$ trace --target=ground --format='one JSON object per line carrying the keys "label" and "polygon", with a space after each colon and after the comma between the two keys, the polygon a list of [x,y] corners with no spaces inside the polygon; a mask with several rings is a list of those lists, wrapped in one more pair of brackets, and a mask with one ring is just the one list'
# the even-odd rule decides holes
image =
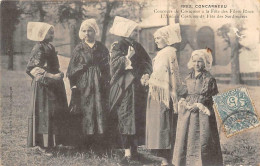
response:
{"label": "ground", "polygon": [[[36,149],[31,149],[26,147],[27,131],[27,113],[30,101],[31,95],[30,79],[23,70],[8,71],[2,66],[0,79],[1,85],[1,131],[0,135],[1,141],[1,154],[0,160],[3,166],[24,165],[62,165],[64,166],[75,165],[79,166],[84,165],[95,166],[102,165],[120,165],[119,162],[123,155],[121,151],[110,151],[103,152],[99,150],[81,150],[65,148],[56,148],[54,151],[54,157],[49,157],[38,153]],[[241,133],[229,138],[226,138],[219,123],[220,135],[222,151],[225,165],[243,165],[245,166],[250,165],[254,166],[260,164],[260,139],[259,141],[260,133],[260,127]],[[157,158],[152,157],[147,150],[140,148],[139,151],[141,152],[142,156],[140,160],[131,162],[131,165],[159,165],[160,163]],[[260,87],[250,87],[248,88],[259,115],[260,101],[258,100]],[[220,92],[240,86],[237,86],[218,84]]]}

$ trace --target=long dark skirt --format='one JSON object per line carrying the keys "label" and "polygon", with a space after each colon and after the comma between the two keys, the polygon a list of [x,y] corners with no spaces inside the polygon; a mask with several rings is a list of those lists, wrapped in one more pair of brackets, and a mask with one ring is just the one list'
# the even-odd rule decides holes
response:
{"label": "long dark skirt", "polygon": [[185,109],[183,110],[179,110],[176,138],[173,156],[173,164],[176,166],[184,166],[182,165],[191,166],[197,165],[199,166],[203,165],[204,166],[219,166],[223,165],[223,162],[220,145],[215,116],[214,115],[208,116],[201,112],[191,112]]}
{"label": "long dark skirt", "polygon": [[56,144],[60,144],[64,143],[63,136],[65,133],[66,125],[67,103],[65,89],[63,81],[57,82],[53,88],[52,86],[48,87],[44,86],[40,83],[33,81],[32,84],[33,89],[31,103],[30,108],[28,114],[28,130],[27,145],[28,147],[37,146],[43,146],[43,134],[48,134],[48,146],[53,146],[54,144],[53,135],[55,135],[55,140]]}
{"label": "long dark skirt", "polygon": [[144,90],[143,90],[138,86],[140,85],[133,84],[128,87],[128,88],[123,95],[122,99],[118,103],[115,107],[115,109],[111,111],[109,117],[108,116],[109,136],[111,143],[117,148],[121,148],[125,147],[124,142],[122,138],[122,135],[129,136],[133,136],[132,138],[134,139],[136,143],[135,144],[136,146],[140,145],[144,145],[145,129],[145,117],[146,99]]}

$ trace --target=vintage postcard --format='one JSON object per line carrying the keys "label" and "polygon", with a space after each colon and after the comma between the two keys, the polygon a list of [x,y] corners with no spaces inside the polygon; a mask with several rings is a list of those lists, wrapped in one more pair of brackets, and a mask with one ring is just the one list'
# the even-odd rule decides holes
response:
{"label": "vintage postcard", "polygon": [[259,140],[260,132],[259,122],[260,106],[260,0],[101,0],[1,0],[0,28],[1,32],[0,81],[1,107],[0,134],[1,152],[0,165],[87,165],[91,166],[106,165],[159,165],[192,166],[231,165],[254,166],[260,164],[260,144]]}

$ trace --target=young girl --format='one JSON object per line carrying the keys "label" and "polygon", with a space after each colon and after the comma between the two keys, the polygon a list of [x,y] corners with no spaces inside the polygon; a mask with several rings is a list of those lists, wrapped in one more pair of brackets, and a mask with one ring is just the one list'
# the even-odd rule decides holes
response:
{"label": "young girl", "polygon": [[153,149],[153,151],[159,153],[159,156],[162,157],[162,165],[168,165],[168,161],[170,156],[171,149],[173,145],[174,141],[174,137],[176,125],[175,126],[177,119],[172,112],[177,112],[178,97],[181,93],[182,85],[180,81],[178,64],[176,54],[176,49],[172,45],[181,41],[180,30],[179,24],[159,28],[154,35],[155,42],[160,50],[157,54],[153,61],[153,71],[148,82],[149,82],[149,90],[147,103],[146,124],[146,147],[149,149]]}
{"label": "young girl", "polygon": [[64,116],[67,109],[67,102],[63,79],[64,74],[59,70],[59,64],[57,54],[54,47],[50,42],[52,42],[54,37],[54,30],[53,26],[46,23],[40,22],[29,22],[27,28],[27,35],[28,39],[32,40],[37,42],[31,52],[31,57],[29,61],[26,69],[26,73],[32,77],[32,84],[33,92],[32,96],[31,107],[29,111],[28,138],[28,147],[39,146],[41,151],[46,148],[55,146],[60,143],[59,136],[61,132],[61,127],[63,126]]}
{"label": "young girl", "polygon": [[222,157],[216,121],[215,116],[213,109],[213,104],[212,97],[218,93],[218,90],[215,78],[209,73],[209,69],[211,68],[212,64],[212,57],[210,49],[202,49],[200,50],[195,50],[192,54],[188,66],[192,70],[186,79],[187,91],[187,95],[186,99],[181,99],[179,102],[177,130],[176,134],[176,138],[172,163],[176,166],[190,165],[192,166],[196,165],[197,166],[216,166],[223,165]]}

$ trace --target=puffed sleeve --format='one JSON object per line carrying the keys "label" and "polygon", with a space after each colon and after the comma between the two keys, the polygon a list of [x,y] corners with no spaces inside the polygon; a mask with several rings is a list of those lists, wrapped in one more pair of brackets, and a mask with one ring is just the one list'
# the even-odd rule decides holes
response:
{"label": "puffed sleeve", "polygon": [[115,78],[113,78],[113,76],[118,75],[119,75],[125,71],[126,66],[126,62],[127,62],[126,58],[123,53],[123,52],[120,48],[119,44],[116,42],[117,43],[113,43],[111,47],[110,54],[110,72],[112,79],[111,81],[112,83]]}
{"label": "puffed sleeve", "polygon": [[72,56],[72,58],[70,60],[67,72],[67,77],[68,77],[70,81],[70,85],[71,87],[75,86],[78,79],[80,75],[83,71],[86,66],[86,63],[85,65],[83,57],[80,56],[80,52],[81,50],[79,46],[77,46],[74,50]]}
{"label": "puffed sleeve", "polygon": [[40,43],[37,43],[34,47],[31,52],[31,56],[26,68],[26,73],[38,82],[42,83],[42,84],[46,85],[48,84],[48,80],[45,76],[46,72],[47,73],[45,68],[44,66],[46,61],[44,53],[44,50]]}
{"label": "puffed sleeve", "polygon": [[217,85],[216,80],[215,78],[211,77],[208,83],[208,92],[207,90],[206,95],[204,99],[203,104],[209,108],[211,116],[212,115],[214,115],[214,109],[212,109],[213,105],[213,101],[212,96],[216,95],[218,93],[218,89]]}
{"label": "puffed sleeve", "polygon": [[218,87],[217,86],[216,79],[212,77],[209,82],[209,88],[208,95],[212,97],[213,96],[217,94],[218,94]]}
{"label": "puffed sleeve", "polygon": [[110,58],[108,49],[104,46],[103,45],[102,52],[102,59],[100,59],[100,68],[102,75],[102,82],[104,82],[106,88],[109,87],[110,75],[110,66],[109,61],[110,63]]}
{"label": "puffed sleeve", "polygon": [[207,79],[205,82],[206,85],[204,85],[204,90],[203,88],[202,95],[204,97],[201,97],[200,102],[201,103],[205,105],[211,106],[213,105],[213,101],[212,96],[216,95],[218,93],[218,89],[216,81],[216,79],[212,77],[208,78]]}

